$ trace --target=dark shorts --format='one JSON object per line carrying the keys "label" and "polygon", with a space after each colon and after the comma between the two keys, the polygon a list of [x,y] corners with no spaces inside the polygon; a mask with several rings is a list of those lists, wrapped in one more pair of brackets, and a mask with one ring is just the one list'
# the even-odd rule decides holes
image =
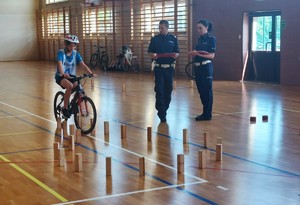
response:
{"label": "dark shorts", "polygon": [[[64,80],[64,77],[58,74],[55,74],[55,80],[58,85],[60,85],[64,90],[65,88],[61,86],[61,82],[63,78]],[[74,79],[66,79],[72,83],[73,83],[77,81]],[[76,77],[76,75],[69,75],[72,77]]]}

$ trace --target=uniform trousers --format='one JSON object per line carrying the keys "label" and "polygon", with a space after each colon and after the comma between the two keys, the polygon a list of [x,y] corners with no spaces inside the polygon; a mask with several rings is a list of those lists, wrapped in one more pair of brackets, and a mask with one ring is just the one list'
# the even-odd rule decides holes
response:
{"label": "uniform trousers", "polygon": [[154,90],[156,94],[156,101],[155,106],[158,112],[159,113],[157,113],[160,119],[165,119],[169,105],[171,101],[171,95],[173,88],[173,79],[174,71],[173,67],[166,68],[156,67],[154,68],[155,80],[155,85]]}
{"label": "uniform trousers", "polygon": [[208,64],[197,66],[195,69],[195,79],[197,87],[203,107],[203,111],[202,115],[207,118],[211,118],[212,116],[213,96],[212,84],[213,80],[213,67],[212,63],[208,63]]}

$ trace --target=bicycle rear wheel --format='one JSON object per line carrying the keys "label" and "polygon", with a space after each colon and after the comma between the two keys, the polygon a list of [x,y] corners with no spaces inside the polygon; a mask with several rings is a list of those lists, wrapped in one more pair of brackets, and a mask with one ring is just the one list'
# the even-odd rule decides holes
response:
{"label": "bicycle rear wheel", "polygon": [[64,93],[62,91],[58,91],[55,96],[54,99],[54,115],[57,122],[57,118],[60,117],[62,108],[63,108],[64,100]]}
{"label": "bicycle rear wheel", "polygon": [[92,55],[90,59],[90,65],[93,69],[94,68],[97,66],[98,59],[98,55],[99,54],[96,53],[92,54]]}
{"label": "bicycle rear wheel", "polygon": [[96,109],[94,103],[89,97],[85,96],[83,98],[82,96],[80,103],[77,103],[77,105],[74,109],[74,121],[77,128],[80,129],[83,134],[88,134],[92,132],[95,127],[97,118],[97,114]]}
{"label": "bicycle rear wheel", "polygon": [[103,53],[101,58],[100,61],[100,68],[105,71],[107,71],[108,67],[108,63],[109,59],[108,55],[105,51],[105,53]]}
{"label": "bicycle rear wheel", "polygon": [[193,61],[191,62],[189,62],[185,67],[185,72],[188,77],[192,79],[195,79],[195,66]]}
{"label": "bicycle rear wheel", "polygon": [[130,67],[130,66],[127,62],[126,58],[124,56],[120,61],[121,66],[123,70],[123,71],[128,72]]}
{"label": "bicycle rear wheel", "polygon": [[139,72],[139,68],[140,70],[139,65],[136,59],[133,58],[132,61],[131,65],[131,69],[135,72]]}

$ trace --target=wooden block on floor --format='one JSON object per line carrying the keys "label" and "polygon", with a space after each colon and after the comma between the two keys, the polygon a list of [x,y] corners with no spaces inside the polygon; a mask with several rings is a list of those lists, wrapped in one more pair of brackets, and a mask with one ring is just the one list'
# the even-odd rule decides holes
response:
{"label": "wooden block on floor", "polygon": [[59,143],[58,142],[54,142],[53,145],[54,154],[54,158],[55,160],[59,159]]}
{"label": "wooden block on floor", "polygon": [[183,174],[184,172],[184,155],[182,154],[178,154],[177,157],[177,173],[179,174]]}
{"label": "wooden block on floor", "polygon": [[76,173],[77,172],[81,172],[83,169],[83,164],[82,153],[76,153],[75,156],[75,166],[74,164],[75,168]]}
{"label": "wooden block on floor", "polygon": [[198,153],[198,167],[201,169],[205,168],[206,164],[205,152],[203,150],[199,150]]}
{"label": "wooden block on floor", "polygon": [[67,120],[65,120],[62,122],[63,136],[63,137],[67,138],[68,136],[67,124]]}
{"label": "wooden block on floor", "polygon": [[61,127],[61,118],[59,116],[57,119],[57,129],[59,129],[60,131]]}
{"label": "wooden block on floor", "polygon": [[268,116],[267,115],[263,115],[262,117],[262,121],[265,122],[269,121],[268,120]]}
{"label": "wooden block on floor", "polygon": [[152,127],[147,127],[147,141],[150,142],[152,141]]}
{"label": "wooden block on floor", "polygon": [[69,127],[70,136],[71,135],[75,135],[75,125],[74,124],[70,124]]}
{"label": "wooden block on floor", "polygon": [[61,167],[65,166],[65,161],[66,163],[65,156],[65,152],[64,148],[59,148],[59,166]]}
{"label": "wooden block on floor", "polygon": [[204,132],[204,148],[207,148],[207,134],[208,133]]}
{"label": "wooden block on floor", "polygon": [[251,124],[252,123],[256,123],[256,117],[255,116],[251,116],[250,119]]}
{"label": "wooden block on floor", "polygon": [[188,143],[187,130],[188,129],[183,129],[183,144],[187,144]]}
{"label": "wooden block on floor", "polygon": [[80,129],[76,129],[75,140],[76,143],[80,144],[81,142],[81,130]]}
{"label": "wooden block on floor", "polygon": [[145,176],[145,158],[144,157],[140,157],[139,160],[139,175],[141,176]]}
{"label": "wooden block on floor", "polygon": [[106,176],[111,176],[111,157],[106,157]]}
{"label": "wooden block on floor", "polygon": [[175,82],[177,81],[173,81],[173,89],[176,90],[177,83]]}
{"label": "wooden block on floor", "polygon": [[124,82],[122,84],[122,93],[125,93],[126,89],[126,86]]}
{"label": "wooden block on floor", "polygon": [[222,144],[217,144],[216,147],[216,161],[222,161]]}
{"label": "wooden block on floor", "polygon": [[105,137],[107,135],[109,135],[109,122],[108,121],[104,121],[104,133]]}
{"label": "wooden block on floor", "polygon": [[68,146],[70,150],[74,150],[75,148],[75,136],[73,135],[69,135],[68,142]]}
{"label": "wooden block on floor", "polygon": [[121,139],[126,139],[126,125],[121,125]]}

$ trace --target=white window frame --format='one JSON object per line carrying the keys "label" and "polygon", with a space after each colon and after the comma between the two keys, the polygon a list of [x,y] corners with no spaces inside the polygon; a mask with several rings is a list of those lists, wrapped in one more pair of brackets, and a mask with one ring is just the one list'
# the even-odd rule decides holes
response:
{"label": "white window frame", "polygon": [[46,0],[46,4],[50,4],[57,3],[66,2],[69,0]]}

